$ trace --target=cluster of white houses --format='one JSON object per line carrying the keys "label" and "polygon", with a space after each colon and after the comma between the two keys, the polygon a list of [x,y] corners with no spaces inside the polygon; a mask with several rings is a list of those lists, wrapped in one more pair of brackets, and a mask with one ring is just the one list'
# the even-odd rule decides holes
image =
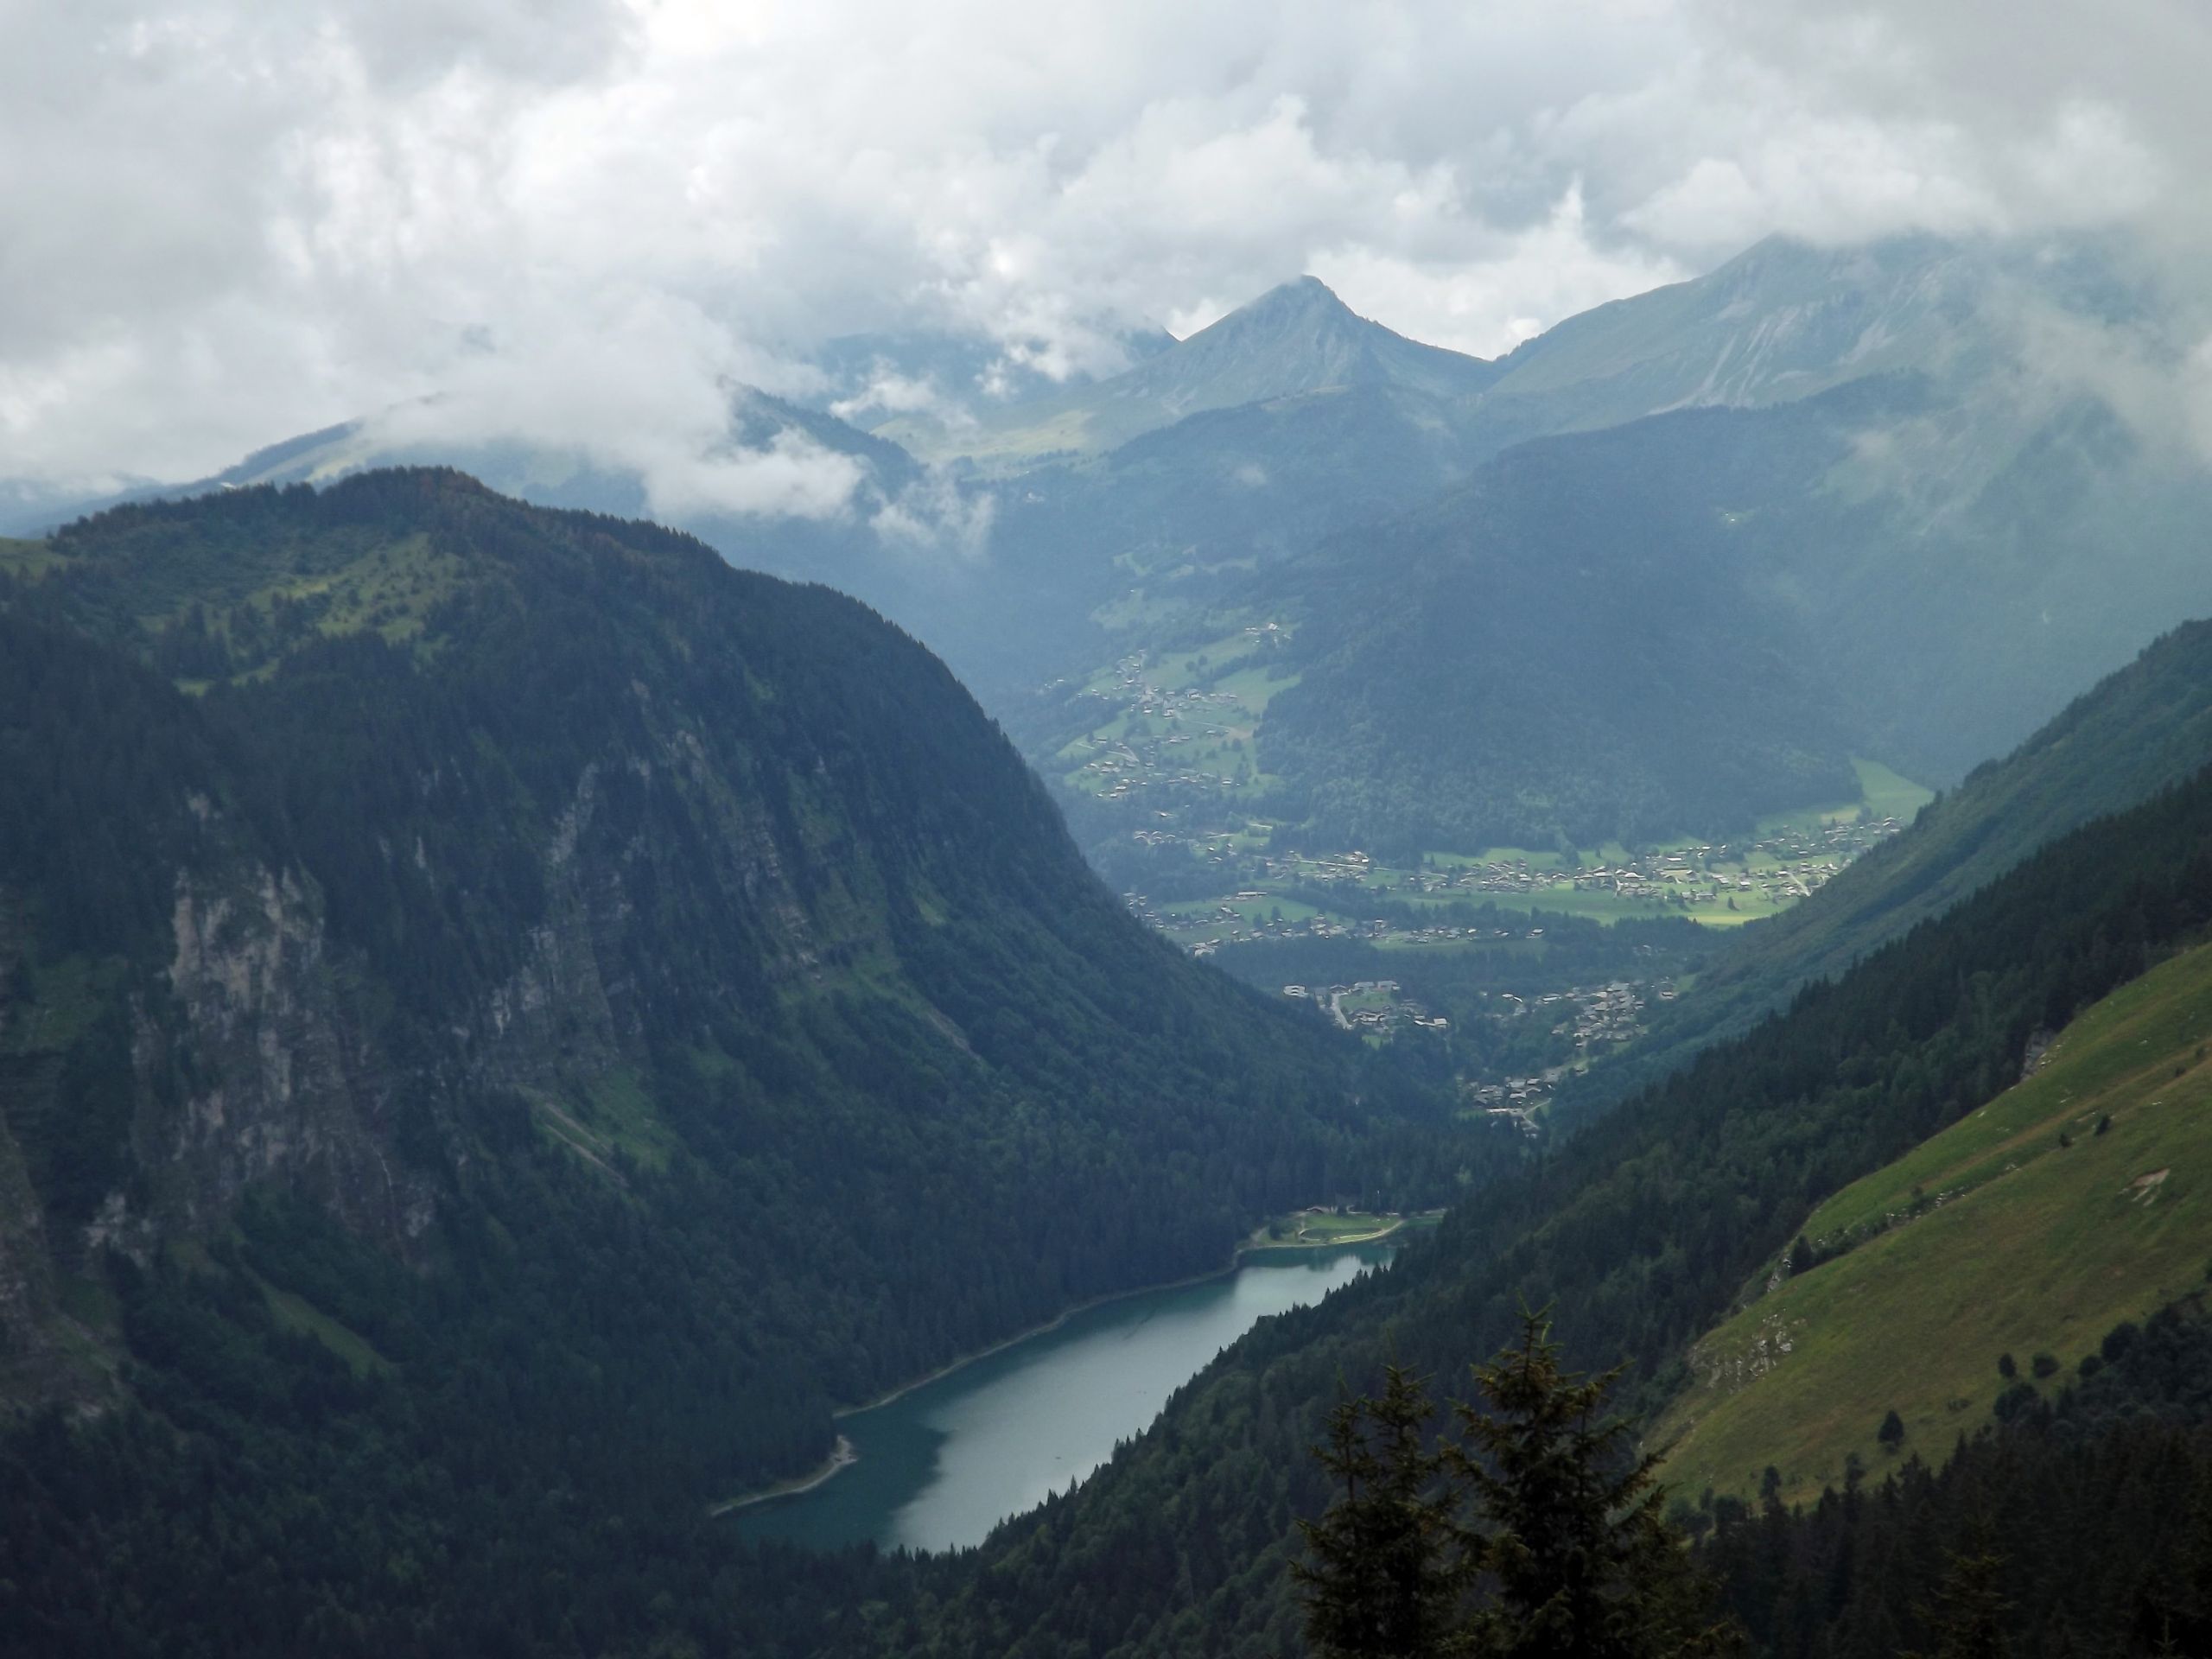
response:
{"label": "cluster of white houses", "polygon": [[[1283,995],[1289,999],[1314,1001],[1340,1028],[1375,1034],[1387,1034],[1403,1022],[1434,1033],[1449,1031],[1449,1019],[1430,1014],[1421,1004],[1402,995],[1399,982],[1394,980],[1357,982],[1321,988],[1298,984],[1284,985]],[[1364,1001],[1365,1007],[1346,1007],[1348,1001]]]}
{"label": "cluster of white houses", "polygon": [[1548,1103],[1560,1078],[1586,1065],[1597,1049],[1628,1042],[1643,1030],[1640,1017],[1647,1004],[1645,992],[1656,1001],[1673,1001],[1676,994],[1671,981],[1648,986],[1639,982],[1615,981],[1601,986],[1580,987],[1527,1000],[1509,992],[1497,995],[1503,1009],[1489,1017],[1508,1020],[1533,1017],[1554,1019],[1550,1035],[1570,1041],[1576,1053],[1572,1060],[1522,1075],[1471,1080],[1466,1086],[1470,1097],[1484,1111],[1532,1126],[1534,1113]]}

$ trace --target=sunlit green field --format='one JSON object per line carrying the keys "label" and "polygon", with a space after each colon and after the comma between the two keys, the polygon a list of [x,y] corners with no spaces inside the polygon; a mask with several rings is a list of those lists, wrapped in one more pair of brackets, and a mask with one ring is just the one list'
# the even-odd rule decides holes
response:
{"label": "sunlit green field", "polygon": [[1986,1421],[2005,1381],[1996,1361],[2010,1352],[2024,1380],[2036,1354],[2049,1353],[2062,1369],[2041,1386],[2055,1389],[2120,1321],[2139,1319],[2204,1283],[2212,1239],[2212,946],[2168,963],[2088,1010],[2062,1033],[2035,1076],[1822,1205],[1803,1229],[1817,1249],[1863,1238],[1840,1257],[1787,1279],[1696,1344],[1694,1384],[1654,1430],[1655,1444],[1674,1443],[1667,1478],[1688,1491],[1751,1491],[1770,1464],[1793,1500],[1840,1481],[1850,1454],[1877,1473],[1893,1458],[1875,1439],[1883,1415],[1895,1408],[1907,1427],[1904,1447],[1934,1461]]}

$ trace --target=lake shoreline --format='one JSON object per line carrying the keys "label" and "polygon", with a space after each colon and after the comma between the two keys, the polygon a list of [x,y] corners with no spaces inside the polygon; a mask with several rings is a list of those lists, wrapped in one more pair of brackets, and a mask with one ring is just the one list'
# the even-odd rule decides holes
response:
{"label": "lake shoreline", "polygon": [[[1236,1246],[1224,1266],[1177,1280],[1137,1287],[1095,1297],[1067,1308],[1051,1319],[981,1349],[961,1356],[938,1369],[861,1403],[834,1409],[834,1422],[879,1408],[1017,1345],[1059,1329],[1083,1313],[1118,1302],[1160,1293],[1204,1285],[1236,1274],[1249,1257],[1317,1254],[1337,1249],[1355,1249],[1390,1241],[1402,1228],[1402,1224],[1381,1233],[1326,1243],[1274,1245],[1246,1243]],[[710,1505],[709,1515],[714,1516],[814,1491],[860,1460],[859,1452],[842,1433],[830,1459],[805,1475]]]}
{"label": "lake shoreline", "polygon": [[716,1503],[709,1508],[709,1518],[719,1517],[752,1506],[802,1494],[815,1490],[859,1459],[858,1450],[847,1436],[837,1435],[830,1457],[813,1471],[762,1490]]}

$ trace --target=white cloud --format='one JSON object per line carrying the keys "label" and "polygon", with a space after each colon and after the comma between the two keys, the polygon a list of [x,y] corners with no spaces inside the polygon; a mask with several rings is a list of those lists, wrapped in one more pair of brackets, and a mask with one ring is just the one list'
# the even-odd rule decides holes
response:
{"label": "white cloud", "polygon": [[957,561],[972,562],[981,559],[987,549],[996,511],[996,497],[987,490],[964,495],[950,475],[932,470],[871,515],[870,526],[887,544],[912,555],[950,556]]}
{"label": "white cloud", "polygon": [[[1185,333],[1277,281],[1311,269],[1361,311],[1412,334],[1489,354],[1579,308],[1695,270],[1773,229],[1831,241],[1893,232],[2117,226],[2152,237],[2177,273],[2204,270],[2212,214],[2194,182],[2211,168],[2212,14],[2196,0],[1784,3],[1748,0],[1578,0],[1513,8],[1434,0],[1233,0],[1201,9],[1156,0],[732,3],[708,0],[0,0],[0,474],[41,479],[206,473],[259,443],[376,409],[476,436],[527,435],[638,464],[662,494],[823,512],[850,463],[824,452],[730,456],[719,423],[729,381],[797,386],[792,353],[823,335],[879,327],[957,327],[996,337],[1008,362],[1056,378],[1116,366],[1121,327],[1152,318]],[[921,390],[879,380],[872,407],[906,407]]]}
{"label": "white cloud", "polygon": [[889,415],[925,415],[955,424],[974,424],[974,417],[962,403],[948,397],[931,378],[906,375],[886,359],[878,359],[873,365],[865,384],[855,394],[830,403],[830,412],[843,420],[857,421],[876,413]]}
{"label": "white cloud", "polygon": [[1695,273],[1664,253],[1631,245],[1602,245],[1592,235],[1580,181],[1572,184],[1548,218],[1507,238],[1482,260],[1416,263],[1367,247],[1344,247],[1315,258],[1312,270],[1358,308],[1420,340],[1488,358],[1502,354],[1560,318],[1618,297],[1685,278]]}

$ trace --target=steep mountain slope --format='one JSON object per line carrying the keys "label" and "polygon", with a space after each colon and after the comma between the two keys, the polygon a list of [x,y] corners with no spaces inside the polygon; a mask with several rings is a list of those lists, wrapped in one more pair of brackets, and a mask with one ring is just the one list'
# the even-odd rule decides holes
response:
{"label": "steep mountain slope", "polygon": [[880,429],[935,459],[957,455],[1006,470],[1058,452],[1102,453],[1195,414],[1342,386],[1392,385],[1446,404],[1475,396],[1495,378],[1494,365],[1462,354],[1420,344],[1355,315],[1319,280],[1308,276],[1277,287],[1173,346],[1109,379],[983,418],[975,429],[944,435],[893,420]]}
{"label": "steep mountain slope", "polygon": [[1812,1214],[1769,1293],[1694,1343],[1688,1360],[1694,1379],[1650,1436],[1669,1449],[1668,1477],[1686,1488],[1753,1496],[1770,1465],[1791,1502],[1844,1482],[1847,1457],[1878,1470],[1897,1455],[1877,1437],[1886,1412],[1898,1412],[1905,1445],[1930,1458],[2034,1396],[2038,1355],[2070,1376],[2112,1328],[2151,1315],[2202,1282],[2212,1250],[2212,1211],[2203,1176],[2212,1166],[2212,1077],[2203,1058],[2212,1032],[2212,947],[2199,946],[2122,988],[2050,1037],[2031,1076],[1897,1160],[1833,1196]]}
{"label": "steep mountain slope", "polygon": [[2049,841],[2096,817],[2126,810],[2212,765],[2212,623],[2193,621],[2155,641],[2134,663],[2107,677],[2007,757],[1977,768],[1958,788],[1929,804],[1906,832],[1868,854],[1798,907],[1740,931],[1719,947],[1700,978],[1696,995],[1669,1007],[1598,1092],[1611,1098],[1679,1064],[1692,1048],[1740,1031],[1783,1002],[1808,980],[1840,976],[1859,959],[1950,908],[2013,868]]}
{"label": "steep mountain slope", "polygon": [[[517,1381],[510,1461],[624,1402],[567,1471],[709,1495],[820,1457],[832,1402],[852,1402],[1097,1293],[1213,1266],[1264,1210],[1384,1178],[1423,1179],[1357,1058],[1145,935],[1084,869],[1041,789],[939,664],[849,600],[734,571],[700,543],[652,528],[522,508],[454,474],[416,471],[118,511],[10,551],[0,667],[0,1182],[37,1197],[0,1236],[0,1307],[20,1395],[112,1400],[115,1357],[179,1358],[141,1342],[216,1251],[216,1280],[395,1368],[398,1396],[466,1416]],[[152,1276],[107,1287],[118,1252]]]}
{"label": "steep mountain slope", "polygon": [[1960,1625],[1962,1603],[1995,1641],[2014,1654],[2059,1654],[2092,1645],[2119,1655],[2212,1649],[2212,1600],[2204,1594],[2205,1531],[2198,1522],[2212,1484],[2212,1328],[2198,1290],[2139,1325],[2128,1321],[2104,1333],[2094,1373],[2018,1386],[2006,1423],[1930,1457],[1910,1447],[1872,1464],[1816,1503],[1786,1510],[1777,1499],[1749,1503],[1725,1496],[1696,1506],[1689,1521],[1706,1533],[1696,1556],[1721,1586],[1722,1605],[1741,1623],[1750,1651],[1782,1659],[1886,1659],[1901,1650],[1930,1652]]}
{"label": "steep mountain slope", "polygon": [[2014,394],[2046,395],[2066,378],[2061,365],[2024,359],[2098,338],[2108,347],[2121,344],[2119,331],[2156,327],[2159,309],[2150,288],[2132,272],[2126,247],[2079,239],[1954,241],[1916,234],[1861,245],[1824,247],[1772,236],[1701,276],[1599,306],[1555,325],[1504,357],[1471,431],[1486,453],[1531,435],[1610,427],[1685,407],[1772,407],[1873,376],[1912,373],[1958,391],[2003,381]]}
{"label": "steep mountain slope", "polygon": [[1689,1381],[1688,1344],[1766,1282],[1774,1262],[1821,1203],[1992,1102],[2017,1079],[2031,1040],[2196,940],[2212,919],[2212,774],[2057,842],[1950,914],[1878,951],[1837,984],[1810,989],[1783,1015],[1698,1062],[1556,1151],[1541,1169],[1452,1213],[1431,1248],[1411,1252],[1393,1272],[1253,1333],[1181,1393],[1160,1423],[1074,1497],[1000,1533],[973,1570],[950,1571],[931,1589],[950,1614],[917,1610],[885,1650],[953,1622],[943,1645],[975,1651],[1046,1653],[1065,1641],[1135,1652],[1255,1655],[1282,1649],[1299,1624],[1287,1574],[1297,1516],[1317,1513],[1329,1496],[1307,1456],[1340,1389],[1369,1388],[1386,1358],[1433,1377],[1445,1395],[1512,1333],[1522,1307],[1551,1306],[1571,1357],[1592,1370],[1628,1362],[1645,1407],[1665,1402]]}
{"label": "steep mountain slope", "polygon": [[1855,797],[1847,723],[1808,662],[1814,655],[1808,620],[1765,582],[1766,548],[1795,535],[1788,507],[1804,481],[1847,445],[1841,410],[1768,418],[1702,411],[1613,433],[1527,445],[1490,464],[1468,487],[1413,514],[1328,542],[1274,575],[1268,585],[1298,631],[1281,657],[1298,683],[1271,697],[1257,737],[1263,768],[1285,779],[1286,814],[1321,844],[1373,847],[1413,855],[1426,849],[1635,842],[1684,831],[1718,836],[1747,827],[1758,814]]}

